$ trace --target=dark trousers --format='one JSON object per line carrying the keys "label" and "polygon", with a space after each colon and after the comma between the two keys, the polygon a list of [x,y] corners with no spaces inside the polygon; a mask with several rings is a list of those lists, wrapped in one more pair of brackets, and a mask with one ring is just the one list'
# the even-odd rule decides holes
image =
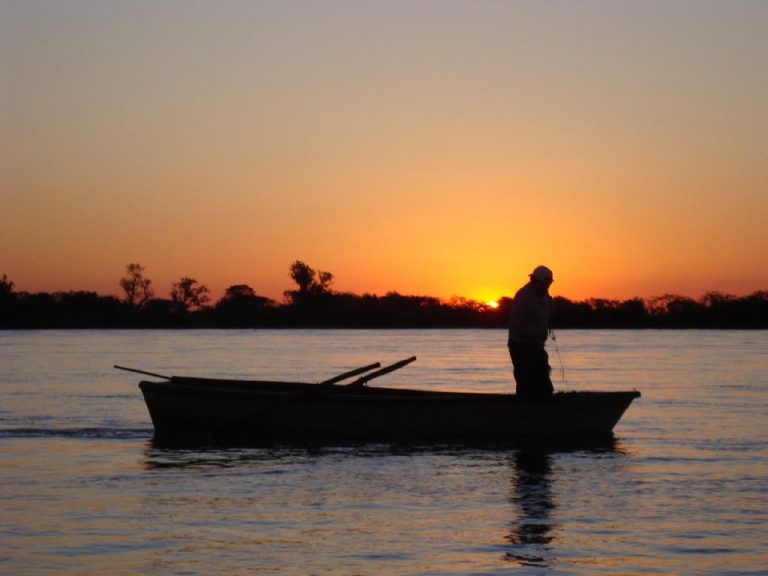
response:
{"label": "dark trousers", "polygon": [[516,393],[521,396],[545,396],[553,394],[554,390],[550,375],[551,369],[548,362],[548,355],[543,344],[536,344],[509,342],[508,346],[513,366],[514,377],[516,382]]}

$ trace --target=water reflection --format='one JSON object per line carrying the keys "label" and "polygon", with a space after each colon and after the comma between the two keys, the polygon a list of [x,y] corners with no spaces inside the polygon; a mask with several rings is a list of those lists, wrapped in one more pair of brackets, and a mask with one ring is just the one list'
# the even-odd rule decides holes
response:
{"label": "water reflection", "polygon": [[[181,517],[192,516],[200,509],[219,511],[232,523],[244,522],[243,532],[236,538],[264,538],[280,526],[280,541],[310,542],[319,534],[331,541],[338,530],[376,534],[378,545],[388,547],[391,559],[403,550],[411,551],[434,537],[436,526],[446,527],[465,522],[466,536],[474,542],[470,547],[458,535],[454,545],[465,554],[483,542],[493,546],[498,561],[521,568],[552,569],[558,561],[566,562],[568,544],[557,538],[566,525],[573,503],[562,499],[562,483],[569,483],[568,462],[596,462],[626,453],[613,439],[587,445],[516,445],[417,445],[365,444],[346,446],[275,446],[255,448],[208,449],[168,449],[146,444],[144,468],[164,477],[168,474],[189,489],[185,496],[157,491],[155,483],[147,493],[148,509],[167,507]],[[472,499],[473,494],[502,496],[497,502],[505,505],[483,509],[483,498]],[[356,553],[368,558],[367,541],[348,542]],[[501,495],[490,485],[503,482]]]}
{"label": "water reflection", "polygon": [[144,469],[149,470],[179,469],[193,470],[198,469],[235,469],[257,465],[285,465],[310,459],[319,455],[320,451],[311,447],[290,447],[286,446],[253,448],[176,448],[159,447],[151,443],[146,446],[144,453]]}
{"label": "water reflection", "polygon": [[529,567],[550,567],[555,559],[555,547],[553,543],[558,526],[556,500],[553,496],[553,483],[557,481],[553,471],[553,460],[558,454],[580,452],[592,454],[623,454],[625,449],[612,437],[586,447],[571,447],[535,446],[522,448],[516,451],[511,462],[513,470],[511,479],[512,485],[509,499],[515,508],[515,519],[511,522],[509,531],[505,538],[511,549],[503,555],[506,561]]}
{"label": "water reflection", "polygon": [[354,459],[373,458],[392,456],[409,456],[420,453],[445,454],[450,451],[461,453],[461,448],[439,445],[425,446],[398,444],[357,443],[347,444],[319,444],[315,445],[306,443],[266,444],[260,446],[238,447],[171,447],[153,442],[147,444],[144,451],[144,469],[149,470],[174,469],[224,469],[237,468],[253,465],[275,465],[288,466],[299,463],[321,463],[329,458],[350,458]]}
{"label": "water reflection", "polygon": [[547,558],[551,556],[550,545],[553,539],[554,522],[551,517],[555,505],[552,496],[552,457],[550,453],[542,450],[524,450],[518,450],[513,459],[514,471],[512,492],[509,500],[517,507],[517,516],[506,539],[513,549],[505,554],[505,559],[526,566],[548,567]]}

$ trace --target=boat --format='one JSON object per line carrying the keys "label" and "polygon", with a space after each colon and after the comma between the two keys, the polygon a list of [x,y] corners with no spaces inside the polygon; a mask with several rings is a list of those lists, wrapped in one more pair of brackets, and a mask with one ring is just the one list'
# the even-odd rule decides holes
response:
{"label": "boat", "polygon": [[[614,427],[634,399],[640,397],[640,391],[598,392],[570,391],[542,397],[523,397],[509,393],[456,392],[367,386],[370,380],[405,366],[416,359],[412,357],[375,371],[379,363],[355,369],[320,383],[259,380],[237,380],[163,375],[117,366],[122,369],[153,376],[162,380],[142,380],[139,384],[154,426],[156,444],[254,445],[267,442],[384,441],[408,442],[459,441],[498,441],[528,439],[565,439],[611,437]],[[339,385],[340,381],[361,374],[352,384]]]}

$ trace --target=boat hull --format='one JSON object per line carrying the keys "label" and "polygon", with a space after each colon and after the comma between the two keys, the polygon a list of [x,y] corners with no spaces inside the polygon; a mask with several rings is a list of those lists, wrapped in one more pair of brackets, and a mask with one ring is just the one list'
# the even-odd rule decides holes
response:
{"label": "boat hull", "polygon": [[524,398],[508,394],[456,393],[369,387],[322,386],[314,384],[231,381],[173,378],[168,382],[141,381],[140,386],[155,428],[155,443],[242,445],[279,441],[401,441],[405,442],[442,441],[509,440],[527,438],[579,438],[610,436],[614,427],[639,392],[565,392],[542,398]]}

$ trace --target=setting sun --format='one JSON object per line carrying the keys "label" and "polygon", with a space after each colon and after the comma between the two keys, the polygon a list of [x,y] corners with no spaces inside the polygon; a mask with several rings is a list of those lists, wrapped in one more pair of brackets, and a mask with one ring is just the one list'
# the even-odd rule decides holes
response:
{"label": "setting sun", "polygon": [[499,307],[499,305],[498,301],[492,300],[486,302],[487,306],[488,306],[495,309]]}

